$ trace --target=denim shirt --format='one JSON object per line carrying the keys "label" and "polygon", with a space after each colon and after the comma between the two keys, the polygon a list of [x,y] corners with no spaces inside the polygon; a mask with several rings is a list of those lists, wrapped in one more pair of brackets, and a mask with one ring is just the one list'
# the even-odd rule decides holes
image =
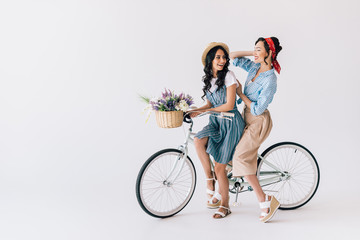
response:
{"label": "denim shirt", "polygon": [[[277,78],[273,69],[260,73],[258,77],[253,82],[251,81],[255,76],[257,72],[260,67],[260,63],[256,63],[247,58],[242,57],[234,59],[233,65],[240,67],[249,73],[248,74],[245,84],[244,89],[244,93],[249,99],[252,102],[250,110],[253,115],[261,115],[268,107],[268,106],[272,101],[275,93],[277,89]],[[238,98],[237,103],[239,104],[243,101]]]}

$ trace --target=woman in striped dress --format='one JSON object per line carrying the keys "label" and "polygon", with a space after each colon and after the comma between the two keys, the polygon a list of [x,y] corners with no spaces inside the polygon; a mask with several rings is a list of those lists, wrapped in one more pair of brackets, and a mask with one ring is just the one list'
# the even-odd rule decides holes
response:
{"label": "woman in striped dress", "polygon": [[[233,176],[236,177],[244,176],[253,188],[260,203],[261,212],[260,221],[267,222],[274,214],[280,205],[274,196],[268,196],[263,191],[256,176],[257,166],[257,152],[261,144],[268,136],[272,127],[272,122],[270,114],[267,108],[272,101],[277,88],[277,78],[275,74],[274,69],[279,73],[281,69],[277,59],[277,55],[282,49],[276,36],[269,38],[259,38],[255,43],[254,51],[243,51],[233,52],[229,55],[233,60],[233,65],[240,67],[249,73],[245,84],[244,93],[239,82],[237,92],[240,98],[238,101],[239,104],[242,100],[245,104],[243,114],[246,124],[243,135],[235,151],[233,161]],[[254,56],[254,61],[249,60],[246,56]]]}
{"label": "woman in striped dress", "polygon": [[[243,119],[236,106],[236,89],[238,85],[234,73],[228,70],[229,62],[229,50],[227,45],[223,43],[213,43],[208,45],[203,54],[202,60],[203,62],[205,75],[203,78],[204,85],[203,92],[207,100],[205,105],[197,109],[191,111],[190,116],[193,117],[203,112],[209,111],[234,113],[232,121],[225,119],[218,118],[214,116],[210,116],[208,125],[202,130],[196,134],[194,141],[196,150],[205,172],[207,183],[208,200],[207,204],[209,208],[215,208],[219,207],[218,211],[212,216],[215,218],[222,218],[231,213],[229,207],[229,184],[225,169],[228,162],[232,160],[233,155],[235,148],[241,137],[245,124]],[[209,154],[212,155],[215,161],[215,172],[219,185],[219,193],[215,192],[215,177],[211,169]]]}

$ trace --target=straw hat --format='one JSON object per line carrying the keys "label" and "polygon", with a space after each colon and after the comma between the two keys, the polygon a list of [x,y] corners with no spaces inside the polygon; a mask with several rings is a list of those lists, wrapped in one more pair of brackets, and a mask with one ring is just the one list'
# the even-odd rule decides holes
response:
{"label": "straw hat", "polygon": [[220,46],[224,48],[227,52],[229,55],[229,48],[225,43],[219,42],[213,42],[209,43],[207,47],[205,49],[202,55],[202,62],[205,67],[205,63],[206,57],[209,51],[213,48],[217,46]]}

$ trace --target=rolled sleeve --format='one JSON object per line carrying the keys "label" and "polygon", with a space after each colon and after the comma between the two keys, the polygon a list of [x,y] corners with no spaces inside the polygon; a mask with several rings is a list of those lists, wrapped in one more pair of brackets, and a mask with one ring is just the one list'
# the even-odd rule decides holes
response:
{"label": "rolled sleeve", "polygon": [[277,82],[276,77],[275,77],[268,79],[270,80],[265,83],[264,83],[263,87],[260,91],[259,97],[258,97],[257,101],[251,103],[251,113],[254,115],[261,115],[267,108],[272,101],[275,93],[277,89]]}
{"label": "rolled sleeve", "polygon": [[256,63],[255,63],[249,59],[244,57],[239,57],[241,58],[235,58],[233,61],[233,65],[241,68],[248,72],[253,68],[255,67]]}

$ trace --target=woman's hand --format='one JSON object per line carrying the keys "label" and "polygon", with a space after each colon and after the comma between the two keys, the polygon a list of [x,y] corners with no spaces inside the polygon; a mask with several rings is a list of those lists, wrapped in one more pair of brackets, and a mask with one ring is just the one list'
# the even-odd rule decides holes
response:
{"label": "woman's hand", "polygon": [[189,114],[191,118],[193,118],[204,112],[208,111],[208,110],[213,107],[212,106],[211,102],[208,100],[206,100],[206,104],[203,106],[199,108],[192,109],[186,112],[186,114]]}
{"label": "woman's hand", "polygon": [[187,114],[192,118],[194,118],[203,112],[202,110],[198,110],[194,109],[196,110],[187,111],[186,114]]}
{"label": "woman's hand", "polygon": [[236,92],[239,97],[243,94],[242,91],[242,86],[240,82],[236,79],[238,84],[238,86],[236,90]]}
{"label": "woman's hand", "polygon": [[193,118],[194,118],[200,114],[202,113],[200,112],[192,112],[191,114],[190,112],[190,117]]}

